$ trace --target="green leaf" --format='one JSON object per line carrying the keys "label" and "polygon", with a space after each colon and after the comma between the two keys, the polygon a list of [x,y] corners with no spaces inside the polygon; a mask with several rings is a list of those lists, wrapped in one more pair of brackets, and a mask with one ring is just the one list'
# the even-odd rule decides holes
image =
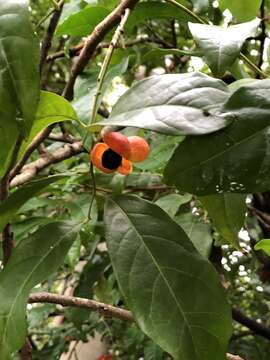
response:
{"label": "green leaf", "polygon": [[227,28],[213,25],[190,23],[188,25],[194,39],[203,53],[205,62],[207,63],[215,76],[221,77],[228,68],[231,67],[239,55],[242,46],[246,38],[255,35],[258,26],[261,20],[257,19],[252,20],[252,21],[241,24],[231,26]]}
{"label": "green leaf", "polygon": [[220,0],[219,2],[219,6],[222,11],[226,10],[224,9],[229,9],[233,16],[237,18],[240,22],[251,20],[256,17],[260,8],[262,1],[263,0],[239,0],[235,1],[227,0]]}
{"label": "green leaf", "polygon": [[[89,5],[65,18],[65,19],[57,28],[56,35],[59,36],[65,35],[78,36],[87,36],[92,32],[97,24],[101,21],[111,12],[105,4],[102,6]],[[139,3],[131,14],[127,23],[125,32],[129,33],[138,25],[148,20],[159,19],[176,19],[182,22],[192,21],[193,17],[178,9],[177,12],[173,5],[155,1],[144,1],[146,2]]]}
{"label": "green leaf", "polygon": [[200,217],[189,212],[190,213],[186,213],[176,216],[175,220],[183,229],[196,248],[203,257],[208,258],[210,254],[212,247],[213,239],[210,226],[202,221]]}
{"label": "green leaf", "polygon": [[39,47],[39,42],[34,34],[29,21],[28,1],[24,0],[0,1],[0,16],[1,20],[0,31],[0,122],[0,136],[1,140],[0,159],[0,177],[2,177],[9,165],[10,158],[20,130],[24,136],[29,132],[34,118],[39,96],[39,73],[38,69]]}
{"label": "green leaf", "polygon": [[[88,124],[90,120],[91,112],[93,107],[94,99],[96,92],[97,79],[98,73],[97,72],[93,73],[85,73],[77,78],[75,84],[74,95],[74,99],[72,105],[76,111],[80,120],[86,124]],[[129,59],[130,58],[126,57],[120,63],[116,65],[111,67],[106,74],[101,90],[98,105],[99,108],[102,99],[109,85],[116,76],[119,76],[125,73],[128,67]]]}
{"label": "green leaf", "polygon": [[173,218],[175,216],[179,209],[181,205],[188,203],[192,199],[192,195],[188,194],[183,195],[177,194],[170,194],[160,197],[155,203],[155,204],[162,208],[165,212]]}
{"label": "green leaf", "polygon": [[[138,4],[134,9],[131,14],[125,27],[126,28],[125,32],[129,32],[136,26],[148,20],[161,19],[175,19],[182,23],[185,23],[193,20],[193,17],[188,14],[180,9],[176,9],[174,5],[157,1],[145,1]],[[180,1],[182,3],[184,2]]]}
{"label": "green leaf", "polygon": [[136,163],[133,165],[137,168],[144,170],[151,170],[149,171],[159,170],[163,169],[169,160],[173,153],[176,147],[180,142],[184,140],[184,137],[176,137],[161,135],[156,135],[157,138],[153,145],[151,142],[150,148],[151,150],[147,159],[140,163]]}
{"label": "green leaf", "polygon": [[54,175],[39,179],[22,186],[17,190],[11,193],[7,199],[0,203],[0,233],[7,223],[11,221],[14,216],[23,204],[27,201],[41,192],[47,187],[54,182],[58,181],[62,179],[68,175],[63,174],[59,175]]}
{"label": "green leaf", "polygon": [[22,144],[19,153],[19,158],[23,155],[27,147],[38,133],[50,125],[58,122],[67,121],[77,121],[77,117],[76,113],[69,102],[64,98],[54,93],[49,92],[45,91],[41,91],[40,99],[35,117],[35,120],[33,124],[29,135]]}
{"label": "green leaf", "polygon": [[81,10],[73,14],[66,18],[57,28],[56,35],[59,36],[65,35],[76,36],[86,36],[90,34],[94,29],[110,12],[109,10],[104,7],[90,5],[85,7]]}
{"label": "green leaf", "polygon": [[185,50],[173,49],[154,48],[147,52],[142,58],[142,62],[147,62],[145,61],[151,60],[156,57],[163,57],[167,55],[172,55],[181,56],[185,55],[190,56],[198,56],[198,57],[202,56],[202,53],[198,52]]}
{"label": "green leaf", "polygon": [[28,296],[32,288],[39,283],[45,280],[49,275],[55,271],[63,261],[67,252],[77,235],[75,224],[69,224],[62,222],[56,222],[44,226],[38,230],[32,235],[17,245],[8,263],[0,275],[0,359],[10,360],[13,352],[20,349],[24,342],[26,335],[27,327],[25,314]]}
{"label": "green leaf", "polygon": [[161,360],[163,359],[163,355],[164,353],[162,349],[157,345],[151,341],[150,340],[144,348],[144,359],[147,360]]}
{"label": "green leaf", "polygon": [[217,133],[200,137],[188,137],[179,145],[164,171],[165,181],[169,184],[175,185],[182,191],[200,195],[208,195],[226,192],[243,193],[249,193],[265,191],[270,189],[270,158],[269,147],[270,105],[270,80],[257,80],[249,85],[243,86],[234,92],[222,109],[224,116],[233,116],[235,119],[231,125]]}
{"label": "green leaf", "polygon": [[247,209],[245,200],[247,195],[237,194],[232,194],[224,194],[212,195],[198,198],[206,209],[209,215],[213,222],[213,224],[222,237],[229,243],[235,247],[239,249],[238,234],[244,224],[245,217]]}
{"label": "green leaf", "polygon": [[188,73],[186,74],[169,74],[152,76],[137,83],[124,94],[119,100],[114,107],[110,118],[101,121],[92,125],[113,125],[137,127],[162,133],[169,135],[199,135],[214,132],[228,125],[230,121],[214,114],[218,109],[229,96],[228,89],[222,81],[210,77],[201,73]]}
{"label": "green leaf", "polygon": [[74,270],[74,269],[80,258],[81,242],[81,240],[79,236],[78,235],[76,239],[73,243],[67,254],[65,260],[65,264],[66,262],[68,266]]}
{"label": "green leaf", "polygon": [[254,247],[255,250],[263,250],[269,257],[270,255],[270,239],[263,239],[256,243],[256,245]]}
{"label": "green leaf", "polygon": [[123,196],[116,199],[108,199],[105,209],[105,216],[106,236],[109,252],[117,279],[128,306],[133,313],[141,329],[160,346],[177,360],[225,360],[225,353],[231,332],[231,316],[224,292],[217,274],[212,265],[199,254],[182,229],[162,210],[158,206],[134,196]]}

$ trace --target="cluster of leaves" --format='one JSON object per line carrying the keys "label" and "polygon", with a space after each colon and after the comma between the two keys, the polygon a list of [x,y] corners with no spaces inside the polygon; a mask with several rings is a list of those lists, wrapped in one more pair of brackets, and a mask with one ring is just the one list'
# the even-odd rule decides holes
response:
{"label": "cluster of leaves", "polygon": [[[127,22],[124,43],[115,51],[101,88],[97,106],[110,111],[112,97],[129,88],[117,101],[107,119],[100,116],[88,127],[96,93],[96,81],[112,30],[99,46],[89,66],[76,80],[73,99],[70,103],[60,95],[67,81],[76,45],[108,15],[117,4],[114,0],[87,1],[73,0],[65,3],[52,46],[52,52],[61,55],[48,57],[40,79],[39,72],[40,42],[49,24],[44,20],[55,2],[45,0],[33,1],[31,10],[27,1],[14,0],[0,3],[0,91],[1,105],[0,115],[1,161],[0,176],[4,185],[9,170],[24,158],[28,146],[42,130],[54,124],[53,136],[44,141],[48,164],[41,169],[33,162],[43,158],[41,154],[33,153],[21,176],[34,166],[35,173],[42,171],[33,182],[10,183],[10,194],[6,197],[1,192],[0,217],[1,232],[11,224],[16,244],[11,257],[0,273],[0,358],[6,360],[16,357],[28,334],[32,344],[34,359],[58,359],[72,341],[86,341],[98,331],[115,359],[137,359],[222,360],[230,349],[251,360],[266,359],[270,344],[252,333],[242,336],[243,328],[237,324],[232,338],[231,304],[244,309],[249,316],[269,321],[268,309],[269,285],[261,283],[267,278],[258,269],[262,257],[254,255],[249,242],[265,236],[254,213],[246,215],[254,194],[270,190],[269,170],[269,139],[270,79],[253,79],[257,76],[266,77],[254,63],[264,54],[258,53],[266,33],[259,39],[255,36],[261,22],[256,18],[260,8],[270,10],[269,1],[221,1],[217,4],[208,0],[144,1],[136,5]],[[147,138],[152,150],[149,159],[136,165],[133,173],[127,176],[96,173],[89,178],[89,151],[95,135],[104,126],[121,127],[126,135],[138,134]],[[130,325],[77,308],[60,309],[55,305],[27,305],[30,292],[42,291],[57,293],[73,292],[74,296],[89,298],[120,307],[124,304],[134,315],[137,324]],[[76,155],[61,162],[52,161],[54,152],[66,150],[56,138],[69,142],[79,143],[83,138],[84,146]],[[226,295],[217,272],[208,257],[220,268],[224,265],[224,284],[228,287]],[[227,19],[225,9],[230,9],[232,25],[225,26]],[[59,132],[59,122],[64,123],[68,135]],[[196,58],[201,59],[201,72],[195,71]],[[239,241],[240,229],[250,239]],[[61,326],[56,326],[56,316],[61,316]],[[268,62],[264,62],[264,72],[269,73]],[[89,204],[93,201],[90,219],[88,219]],[[223,251],[223,258],[215,256],[218,251]],[[265,242],[256,247],[265,249]]]}

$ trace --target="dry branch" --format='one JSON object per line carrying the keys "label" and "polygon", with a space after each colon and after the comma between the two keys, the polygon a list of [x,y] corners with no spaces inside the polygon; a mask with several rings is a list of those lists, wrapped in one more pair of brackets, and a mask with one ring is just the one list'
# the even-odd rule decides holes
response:
{"label": "dry branch", "polygon": [[103,303],[88,299],[71,296],[61,295],[43,292],[41,293],[33,293],[30,297],[28,303],[51,303],[58,304],[64,306],[71,306],[81,308],[86,308],[90,310],[96,311],[103,315],[112,317],[120,319],[125,321],[132,322],[134,321],[134,317],[130,311]]}
{"label": "dry branch", "polygon": [[52,153],[48,153],[44,156],[33,162],[24,166],[21,173],[14,177],[10,184],[10,187],[13,187],[21,185],[29,181],[33,178],[42,170],[52,164],[58,163],[75,155],[83,152],[84,150],[81,142],[79,141],[72,144],[68,144],[58,149]]}
{"label": "dry branch", "polygon": [[[102,315],[120,319],[121,320],[129,322],[134,322],[135,320],[131,312],[127,310],[113,306],[103,303],[88,299],[71,296],[61,295],[51,293],[43,292],[31,294],[28,303],[51,303],[60,305],[65,306],[69,306],[88,309],[91,311],[97,311]],[[238,356],[230,354],[227,354],[227,360],[245,360]]]}

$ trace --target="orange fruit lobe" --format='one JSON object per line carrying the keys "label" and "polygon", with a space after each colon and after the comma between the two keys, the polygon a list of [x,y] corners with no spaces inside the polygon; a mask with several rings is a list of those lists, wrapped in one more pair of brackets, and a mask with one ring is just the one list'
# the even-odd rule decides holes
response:
{"label": "orange fruit lobe", "polygon": [[146,140],[138,136],[130,136],[127,138],[130,145],[131,150],[130,155],[131,156],[127,157],[130,161],[135,162],[141,162],[145,160],[148,157],[150,149],[148,144]]}

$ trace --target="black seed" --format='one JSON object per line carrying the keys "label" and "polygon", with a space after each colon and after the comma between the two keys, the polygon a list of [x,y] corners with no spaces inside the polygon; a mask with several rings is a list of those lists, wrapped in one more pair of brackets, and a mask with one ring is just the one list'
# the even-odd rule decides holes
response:
{"label": "black seed", "polygon": [[111,149],[108,149],[103,153],[102,158],[102,165],[103,167],[108,169],[113,170],[117,169],[121,164],[122,160],[122,157]]}

